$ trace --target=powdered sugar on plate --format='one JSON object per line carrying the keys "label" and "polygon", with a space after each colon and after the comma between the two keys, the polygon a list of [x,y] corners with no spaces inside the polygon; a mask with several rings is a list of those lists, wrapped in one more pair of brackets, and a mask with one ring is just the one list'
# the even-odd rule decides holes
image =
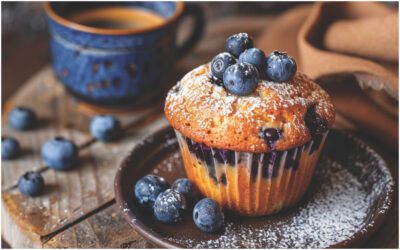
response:
{"label": "powdered sugar on plate", "polygon": [[[204,233],[195,226],[190,211],[185,215],[182,222],[174,224],[162,224],[156,221],[151,213],[144,212],[129,200],[118,200],[122,210],[128,217],[133,213],[140,223],[129,221],[133,227],[145,229],[153,236],[159,238],[160,246],[167,247],[173,246],[187,248],[315,248],[338,247],[351,247],[365,239],[382,223],[390,208],[394,189],[394,182],[389,170],[383,160],[375,151],[360,140],[347,133],[332,129],[329,134],[310,187],[306,194],[299,203],[292,208],[275,215],[260,217],[243,217],[227,213],[224,231],[213,234]],[[185,176],[182,159],[179,150],[177,141],[173,142],[174,134],[172,128],[155,134],[153,139],[149,146],[155,147],[147,161],[143,163],[149,173],[154,173],[164,177],[171,183],[177,179]],[[133,151],[130,157],[131,163],[144,159],[142,151]],[[124,167],[140,167],[135,164],[131,164]],[[135,183],[128,183],[130,188]],[[132,197],[130,192],[126,197]]]}
{"label": "powdered sugar on plate", "polygon": [[[365,223],[371,207],[371,203],[376,198],[376,194],[365,189],[358,179],[343,166],[325,156],[320,160],[313,187],[306,196],[306,202],[302,204],[298,210],[289,216],[284,214],[267,217],[253,218],[248,218],[249,221],[263,220],[265,223],[247,223],[243,222],[227,221],[224,232],[214,239],[203,241],[182,236],[167,239],[190,248],[324,248],[352,238],[356,232],[371,225]],[[271,221],[266,223],[267,219]]]}

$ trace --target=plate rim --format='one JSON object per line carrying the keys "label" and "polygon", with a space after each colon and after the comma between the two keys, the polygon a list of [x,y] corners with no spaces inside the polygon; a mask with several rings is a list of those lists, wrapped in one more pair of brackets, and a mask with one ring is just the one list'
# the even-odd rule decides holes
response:
{"label": "plate rim", "polygon": [[[157,138],[169,133],[173,133],[173,128],[170,126],[166,126],[147,136],[135,145],[129,153],[123,160],[117,170],[114,180],[114,192],[117,205],[124,218],[133,228],[136,231],[147,240],[159,247],[170,248],[188,248],[178,243],[172,242],[166,239],[140,221],[132,211],[126,207],[126,202],[123,198],[123,192],[121,182],[122,173],[124,169],[129,166],[129,163],[139,149],[145,145],[157,142]],[[384,171],[389,179],[387,185],[386,191],[383,197],[390,200],[388,206],[382,213],[375,213],[373,217],[369,220],[373,223],[368,223],[355,233],[349,238],[332,245],[328,248],[346,248],[359,245],[379,229],[392,207],[394,191],[394,179],[386,163],[379,153],[378,153],[368,144],[359,138],[346,131],[335,129],[330,129],[345,136],[350,140],[352,140],[374,155],[377,159],[383,163],[380,168]]]}
{"label": "plate rim", "polygon": [[115,197],[118,208],[127,222],[131,225],[131,227],[147,240],[156,245],[157,246],[171,249],[176,248],[186,248],[185,246],[166,240],[160,235],[152,230],[140,221],[136,216],[130,209],[126,210],[125,201],[123,198],[123,192],[121,183],[123,168],[128,167],[128,164],[135,153],[142,146],[147,143],[154,143],[154,141],[148,139],[157,138],[168,133],[173,127],[167,126],[162,128],[147,136],[136,144],[129,153],[123,160],[120,164],[114,179],[114,189]]}

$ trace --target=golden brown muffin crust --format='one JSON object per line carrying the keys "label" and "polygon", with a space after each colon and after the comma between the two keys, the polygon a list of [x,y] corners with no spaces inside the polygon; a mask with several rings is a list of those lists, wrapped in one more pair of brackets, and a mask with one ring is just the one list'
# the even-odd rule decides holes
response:
{"label": "golden brown muffin crust", "polygon": [[231,94],[222,87],[211,82],[209,64],[205,64],[193,70],[187,74],[169,91],[164,108],[166,116],[172,126],[185,136],[195,141],[203,143],[211,147],[248,152],[270,152],[270,148],[260,136],[261,128],[275,128],[283,131],[281,138],[276,143],[276,150],[285,150],[305,144],[311,139],[311,135],[304,121],[304,116],[308,108],[312,105],[316,105],[316,110],[320,117],[326,120],[330,128],[335,120],[335,111],[328,94],[318,85],[304,74],[299,72],[288,82],[279,83],[265,80],[261,80],[253,93],[247,96],[239,96]]}

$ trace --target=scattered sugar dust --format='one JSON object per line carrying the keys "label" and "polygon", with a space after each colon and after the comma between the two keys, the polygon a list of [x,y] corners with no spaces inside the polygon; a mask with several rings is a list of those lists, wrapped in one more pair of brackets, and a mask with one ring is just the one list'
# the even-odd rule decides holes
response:
{"label": "scattered sugar dust", "polygon": [[[224,233],[217,238],[203,241],[186,236],[169,238],[169,240],[190,248],[325,248],[342,241],[347,240],[352,237],[358,231],[366,227],[365,223],[371,203],[375,198],[374,193],[369,193],[363,187],[359,180],[344,167],[336,162],[324,156],[320,161],[320,166],[317,171],[314,179],[315,185],[313,189],[310,193],[309,201],[304,204],[291,216],[279,220],[274,219],[268,224],[261,223],[261,226],[254,226],[246,224],[229,222],[226,223]],[[268,221],[268,217],[264,217],[259,219]]]}

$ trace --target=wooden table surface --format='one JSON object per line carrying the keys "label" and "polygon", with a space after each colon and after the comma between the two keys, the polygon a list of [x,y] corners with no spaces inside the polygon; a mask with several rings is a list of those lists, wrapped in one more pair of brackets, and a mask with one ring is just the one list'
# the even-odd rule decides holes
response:
{"label": "wooden table surface", "polygon": [[[15,136],[21,143],[23,150],[22,156],[15,160],[2,162],[2,235],[11,247],[20,248],[40,247],[47,248],[139,248],[152,247],[125,222],[115,203],[113,185],[115,172],[123,158],[140,139],[168,124],[162,114],[162,100],[148,108],[126,112],[120,112],[116,114],[121,120],[125,129],[124,136],[116,142],[108,143],[94,141],[88,132],[88,120],[96,113],[104,111],[97,109],[93,109],[69,96],[55,78],[51,69],[48,65],[36,74],[22,86],[18,92],[13,95],[4,107],[2,122],[2,134]],[[263,16],[237,16],[223,19],[208,26],[202,40],[195,50],[178,64],[176,72],[171,81],[178,79],[191,68],[208,61],[222,48],[227,35],[240,31],[248,32],[257,38],[271,23],[272,18]],[[75,141],[80,147],[80,163],[75,169],[65,172],[54,171],[44,166],[39,157],[40,147],[45,141],[56,135],[62,135]],[[396,197],[392,211],[382,228],[364,246],[398,248],[398,192]],[[37,113],[41,122],[37,129],[26,132],[15,131],[7,126],[6,114],[15,105],[31,106]],[[46,182],[46,192],[38,198],[29,198],[21,195],[15,185],[21,174],[29,170],[41,170]],[[373,145],[388,163],[396,180],[398,179],[397,156],[386,152],[377,145]],[[339,114],[338,123],[341,119]]]}

